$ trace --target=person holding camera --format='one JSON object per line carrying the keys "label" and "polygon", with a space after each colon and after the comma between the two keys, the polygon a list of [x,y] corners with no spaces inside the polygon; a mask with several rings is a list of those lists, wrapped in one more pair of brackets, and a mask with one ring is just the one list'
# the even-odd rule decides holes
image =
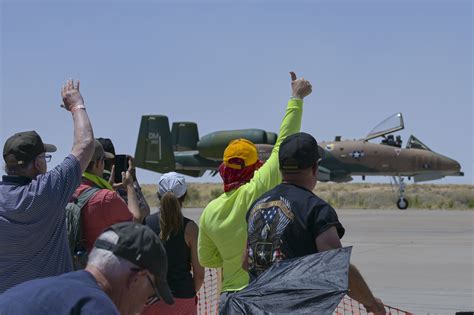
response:
{"label": "person holding camera", "polygon": [[126,188],[128,200],[126,204],[108,181],[103,178],[105,160],[114,158],[114,155],[104,150],[101,144],[98,140],[94,140],[95,149],[92,158],[83,175],[81,184],[74,194],[77,198],[85,191],[91,187],[99,188],[85,204],[82,209],[82,227],[84,242],[84,246],[87,253],[90,252],[96,239],[104,229],[116,223],[132,221],[141,223],[148,213],[140,209],[136,193],[133,184],[133,177],[130,169],[123,173],[123,178],[122,185]]}
{"label": "person holding camera", "polygon": [[113,154],[116,157],[104,160],[104,169],[102,177],[109,182],[124,201],[128,203],[128,193],[126,187],[123,186],[122,179],[122,171],[128,170],[132,176],[134,189],[138,200],[140,212],[145,213],[150,213],[150,207],[143,194],[136,175],[136,170],[134,166],[134,161],[131,156],[123,154],[116,154],[115,148],[110,138],[96,138],[102,145],[105,151]]}

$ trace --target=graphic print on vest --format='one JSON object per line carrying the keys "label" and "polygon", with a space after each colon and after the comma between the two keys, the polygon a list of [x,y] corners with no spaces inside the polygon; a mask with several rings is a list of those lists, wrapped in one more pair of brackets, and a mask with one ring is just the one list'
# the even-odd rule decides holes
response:
{"label": "graphic print on vest", "polygon": [[282,198],[280,200],[266,201],[271,197],[268,197],[257,203],[250,211],[248,222],[248,255],[249,269],[254,275],[258,276],[276,262],[285,259],[282,249],[282,235],[289,223],[294,220],[294,215],[290,210],[289,201]]}

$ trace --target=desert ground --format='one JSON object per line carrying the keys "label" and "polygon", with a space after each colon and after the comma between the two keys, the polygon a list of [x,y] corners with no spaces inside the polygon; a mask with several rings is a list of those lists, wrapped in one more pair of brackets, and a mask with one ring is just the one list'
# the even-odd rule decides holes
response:
{"label": "desert ground", "polygon": [[[396,209],[395,203],[398,198],[398,187],[387,184],[353,183],[318,183],[314,191],[319,196],[328,202],[337,209]],[[474,185],[449,185],[427,184],[409,184],[406,188],[405,196],[409,202],[410,209],[450,209],[465,210],[474,209]],[[185,204],[186,207],[205,207],[208,202],[222,193],[222,184],[216,183],[188,183],[188,197]],[[156,185],[148,184],[141,186],[150,206],[157,207],[156,189]]]}

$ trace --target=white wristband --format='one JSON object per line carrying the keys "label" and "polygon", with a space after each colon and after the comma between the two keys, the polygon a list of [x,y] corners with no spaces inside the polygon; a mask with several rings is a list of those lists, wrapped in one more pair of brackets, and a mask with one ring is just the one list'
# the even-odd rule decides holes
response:
{"label": "white wristband", "polygon": [[84,105],[82,104],[78,104],[80,105],[76,105],[71,108],[70,111],[73,112],[79,109],[84,109],[84,110],[86,109]]}

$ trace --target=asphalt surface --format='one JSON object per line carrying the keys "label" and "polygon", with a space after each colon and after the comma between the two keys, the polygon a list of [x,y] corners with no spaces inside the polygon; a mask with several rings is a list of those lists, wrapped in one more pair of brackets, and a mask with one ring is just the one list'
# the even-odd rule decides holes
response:
{"label": "asphalt surface", "polygon": [[[346,233],[342,240],[344,246],[353,246],[351,262],[359,269],[376,296],[382,299],[385,304],[418,314],[454,314],[460,311],[474,311],[474,211],[412,210],[338,210],[339,219],[346,229]],[[184,209],[184,215],[198,222],[202,209]]]}

